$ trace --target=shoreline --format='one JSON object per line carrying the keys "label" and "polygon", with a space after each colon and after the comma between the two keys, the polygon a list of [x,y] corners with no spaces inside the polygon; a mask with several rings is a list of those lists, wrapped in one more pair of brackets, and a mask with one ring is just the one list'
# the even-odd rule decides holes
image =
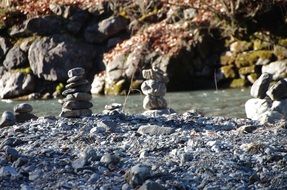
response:
{"label": "shoreline", "polygon": [[[87,117],[80,119],[71,119],[51,117],[41,117],[36,120],[0,129],[0,144],[2,150],[0,156],[0,186],[4,189],[103,189],[135,189],[141,186],[145,182],[160,186],[164,189],[229,189],[234,188],[251,189],[286,188],[286,158],[286,134],[285,123],[259,125],[258,122],[245,119],[218,117],[206,117],[194,112],[188,112],[181,114],[174,114],[157,117],[149,117],[138,114],[126,114],[115,111],[111,111],[105,114],[95,114],[91,117]],[[143,178],[132,178],[132,167],[141,164],[148,171],[148,175],[141,174]],[[144,169],[137,172],[144,172]]]}

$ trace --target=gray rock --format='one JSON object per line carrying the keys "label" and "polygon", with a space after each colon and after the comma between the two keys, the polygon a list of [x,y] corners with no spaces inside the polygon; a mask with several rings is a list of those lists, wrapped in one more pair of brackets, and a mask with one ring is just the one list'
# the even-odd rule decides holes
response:
{"label": "gray rock", "polygon": [[75,88],[79,86],[88,84],[90,82],[87,80],[82,80],[80,81],[68,83],[65,87],[66,89],[71,88]]}
{"label": "gray rock", "polygon": [[0,177],[17,176],[18,174],[18,173],[14,167],[8,166],[4,166],[0,168]]}
{"label": "gray rock", "polygon": [[100,178],[100,177],[97,173],[93,173],[95,174],[92,174],[88,180],[88,183],[93,184],[95,184]]}
{"label": "gray rock", "polygon": [[14,98],[22,95],[26,95],[34,91],[35,85],[35,81],[34,77],[30,74],[26,74],[18,72],[14,72],[10,71],[12,72],[5,72],[5,73],[0,80],[0,98],[6,99],[10,98]]}
{"label": "gray rock", "polygon": [[91,108],[94,105],[90,102],[84,101],[68,101],[64,103],[62,107],[66,109],[72,110],[87,109]]}
{"label": "gray rock", "polygon": [[166,100],[162,97],[152,96],[149,95],[145,97],[143,101],[143,108],[147,110],[163,109],[167,108],[167,104]]}
{"label": "gray rock", "polygon": [[279,121],[284,119],[284,116],[280,113],[276,111],[268,111],[266,112],[265,112],[262,114],[260,116],[257,120],[262,124],[269,123],[275,123]]}
{"label": "gray rock", "polygon": [[8,111],[4,111],[2,114],[0,122],[0,128],[8,126],[10,126],[14,125],[16,121],[15,118],[14,113]]}
{"label": "gray rock", "polygon": [[193,19],[196,15],[196,9],[192,8],[187,8],[189,9],[186,9],[183,11],[184,19],[188,20]]}
{"label": "gray rock", "polygon": [[22,104],[17,104],[14,108],[14,112],[22,113],[26,113],[34,111],[33,110],[33,108],[30,104],[26,103],[20,103]]}
{"label": "gray rock", "polygon": [[17,68],[25,67],[29,65],[28,63],[28,59],[26,54],[21,50],[19,46],[15,45],[17,46],[15,46],[9,50],[6,56],[4,61],[3,62],[4,67],[9,70]]}
{"label": "gray rock", "polygon": [[85,34],[84,35],[87,42],[96,43],[101,43],[105,41],[110,37],[115,35],[124,30],[127,28],[127,20],[122,17],[116,17],[112,16],[112,17],[105,19],[99,22],[96,20],[92,21],[85,30]]}
{"label": "gray rock", "polygon": [[140,68],[139,68],[142,64],[144,60],[144,53],[143,53],[145,50],[145,44],[137,46],[127,57],[125,63],[125,74],[128,78],[132,78]]}
{"label": "gray rock", "polygon": [[8,51],[11,47],[12,45],[9,40],[5,39],[7,38],[0,37],[0,60],[2,60],[5,56]]}
{"label": "gray rock", "polygon": [[30,186],[26,184],[21,184],[20,186],[21,190],[32,190],[34,189]]}
{"label": "gray rock", "polygon": [[89,85],[84,85],[74,88],[67,89],[62,92],[63,97],[64,96],[67,96],[69,94],[73,94],[79,92],[89,93],[91,89],[91,85],[87,84]]}
{"label": "gray rock", "polygon": [[283,60],[272,62],[271,63],[267,65],[263,65],[262,68],[262,73],[268,73],[272,75],[273,79],[273,80],[277,80],[282,79],[286,77],[287,69],[287,59],[286,59],[284,60]]}
{"label": "gray rock", "polygon": [[281,99],[287,98],[287,81],[286,81],[283,79],[282,79],[270,87],[268,91],[267,90],[267,95],[273,100],[283,100]]}
{"label": "gray rock", "polygon": [[166,74],[162,71],[159,69],[149,69],[147,70],[143,70],[142,73],[144,79],[151,80],[155,80],[161,82],[167,83],[168,82],[168,78]]}
{"label": "gray rock", "polygon": [[143,135],[143,134],[154,135],[167,135],[172,134],[175,130],[174,128],[168,127],[163,127],[156,125],[143,125],[141,126],[140,126],[137,132]]}
{"label": "gray rock", "polygon": [[121,110],[123,107],[123,105],[119,103],[111,103],[113,104],[105,105],[105,110],[111,110],[109,111],[116,110]]}
{"label": "gray rock", "polygon": [[70,118],[83,117],[88,117],[92,115],[92,111],[89,109],[82,109],[76,110],[62,109],[62,111],[59,116],[62,117]]}
{"label": "gray rock", "polygon": [[32,71],[36,75],[40,78],[50,81],[65,81],[69,78],[67,74],[70,69],[77,67],[82,67],[87,71],[89,71],[93,64],[95,56],[95,49],[90,45],[74,41],[70,38],[63,36],[54,36],[51,38],[45,37],[34,42],[32,44],[29,50],[28,57]]}
{"label": "gray rock", "polygon": [[142,115],[150,117],[157,117],[165,115],[168,115],[176,113],[175,110],[174,110],[170,108],[165,108],[167,109],[153,110],[147,110],[142,113]]}
{"label": "gray rock", "polygon": [[275,101],[273,101],[271,109],[274,111],[276,111],[282,114],[283,115],[287,118],[287,99],[283,99],[285,100]]}
{"label": "gray rock", "polygon": [[85,73],[85,69],[81,67],[75,67],[77,68],[70,69],[68,72],[68,77],[71,78],[77,76],[83,76]]}
{"label": "gray rock", "polygon": [[13,162],[17,160],[20,156],[19,152],[15,149],[11,147],[7,146],[2,149],[5,151],[6,160],[10,162]]}
{"label": "gray rock", "polygon": [[116,164],[120,161],[119,157],[115,155],[108,153],[106,154],[105,154],[101,157],[100,161],[101,163],[106,165],[113,164],[115,165]]}
{"label": "gray rock", "polygon": [[67,83],[72,83],[77,82],[83,80],[85,80],[84,76],[76,76],[69,78],[67,81]]}
{"label": "gray rock", "polygon": [[83,157],[81,157],[73,161],[72,162],[72,167],[77,170],[78,169],[80,169],[84,167],[87,162],[87,160]]}
{"label": "gray rock", "polygon": [[101,157],[99,155],[96,149],[95,149],[91,146],[87,146],[84,151],[82,156],[88,163],[92,161],[99,161]]}
{"label": "gray rock", "polygon": [[40,170],[42,169],[36,169],[36,170],[29,172],[29,180],[32,181],[36,180],[41,177],[43,176],[43,171]]}
{"label": "gray rock", "polygon": [[105,75],[95,75],[91,86],[91,93],[94,94],[102,94],[104,91],[105,79]]}
{"label": "gray rock", "polygon": [[154,80],[147,80],[143,82],[141,86],[141,91],[142,89],[143,94],[147,95],[156,96],[164,96],[166,92],[166,87],[165,83],[161,82],[158,82]]}
{"label": "gray rock", "polygon": [[131,169],[126,172],[125,177],[126,180],[128,184],[132,186],[134,188],[138,186],[143,184],[145,181],[146,180],[151,177],[151,171],[150,167],[145,165],[140,164],[133,166]]}
{"label": "gray rock", "polygon": [[140,187],[138,190],[164,190],[167,188],[165,188],[161,185],[151,180],[146,180]]}
{"label": "gray rock", "polygon": [[15,113],[16,122],[21,123],[26,122],[32,120],[36,120],[38,117],[35,115],[31,113]]}
{"label": "gray rock", "polygon": [[260,98],[262,99],[266,97],[266,93],[269,87],[270,83],[272,79],[272,75],[271,75],[267,73],[263,73],[255,82],[252,86],[250,92],[252,97],[253,96],[255,98]]}
{"label": "gray rock", "polygon": [[245,110],[247,118],[249,118],[253,120],[259,120],[260,117],[266,112],[270,111],[271,109],[271,102],[267,101],[269,100],[264,99],[252,98],[254,99],[249,99],[245,104]]}
{"label": "gray rock", "polygon": [[81,101],[90,101],[92,98],[91,94],[83,92],[76,92],[78,93],[69,94],[66,96],[65,101],[76,101],[74,100]]}

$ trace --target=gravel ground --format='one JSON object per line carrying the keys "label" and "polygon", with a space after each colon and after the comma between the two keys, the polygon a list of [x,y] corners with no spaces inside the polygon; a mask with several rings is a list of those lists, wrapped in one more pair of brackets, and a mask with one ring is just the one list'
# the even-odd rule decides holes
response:
{"label": "gravel ground", "polygon": [[206,117],[194,112],[187,112],[183,114],[174,114],[157,117],[151,117],[140,115],[130,115],[115,111],[107,113],[95,115],[81,119],[70,119],[51,117],[42,117],[35,121],[28,122],[0,130],[0,167],[0,189],[83,189],[118,190],[139,189],[156,190],[165,189],[178,190],[201,189],[287,189],[287,183],[287,132],[285,123],[278,123],[274,125],[260,125],[252,120],[220,117]]}

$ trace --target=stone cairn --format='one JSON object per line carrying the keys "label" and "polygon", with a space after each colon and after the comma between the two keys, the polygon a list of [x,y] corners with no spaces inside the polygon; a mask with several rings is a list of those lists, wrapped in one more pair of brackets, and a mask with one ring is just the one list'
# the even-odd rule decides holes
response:
{"label": "stone cairn", "polygon": [[82,67],[78,67],[72,69],[68,71],[68,75],[69,79],[67,81],[67,85],[65,86],[66,90],[63,91],[62,95],[66,97],[64,99],[63,101],[62,110],[59,117],[74,118],[85,117],[90,116],[92,115],[92,111],[90,109],[93,105],[90,101],[92,97],[90,92],[91,88],[89,81],[85,79],[84,74],[85,76],[85,71]]}
{"label": "stone cairn", "polygon": [[153,69],[143,70],[142,72],[143,78],[146,79],[141,85],[141,89],[144,95],[146,95],[143,101],[143,108],[146,110],[166,110],[167,108],[167,102],[164,98],[166,91],[166,83],[168,82],[168,78],[164,73],[163,71],[157,68],[151,68]]}
{"label": "stone cairn", "polygon": [[33,109],[33,108],[30,104],[26,103],[22,103],[17,105],[14,107],[15,118],[17,123],[22,123],[28,121],[32,119],[33,120],[37,119],[38,117],[32,113]]}
{"label": "stone cairn", "polygon": [[287,118],[287,82],[285,79],[281,79],[276,82],[272,84],[272,75],[267,73],[263,73],[255,82],[252,86],[250,93],[253,98],[248,100],[245,104],[245,110],[247,118],[254,120],[260,121],[262,123],[270,122],[272,123]]}

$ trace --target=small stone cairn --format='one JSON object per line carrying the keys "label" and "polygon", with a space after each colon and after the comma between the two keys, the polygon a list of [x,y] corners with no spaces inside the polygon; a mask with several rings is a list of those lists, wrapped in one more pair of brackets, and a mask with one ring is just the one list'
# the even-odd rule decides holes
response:
{"label": "small stone cairn", "polygon": [[143,78],[146,79],[141,85],[141,89],[144,95],[146,95],[143,101],[143,108],[148,111],[146,111],[146,113],[150,112],[154,112],[158,111],[159,113],[162,112],[162,114],[167,113],[171,112],[170,111],[167,107],[167,102],[164,98],[164,97],[166,93],[166,84],[169,80],[167,76],[165,75],[163,71],[157,68],[151,68],[153,69],[143,70],[142,72]]}
{"label": "small stone cairn", "polygon": [[38,117],[32,113],[33,109],[33,108],[30,104],[26,103],[22,103],[17,105],[14,107],[15,118],[17,123],[22,123],[28,121],[32,119],[33,120],[37,119]]}
{"label": "small stone cairn", "polygon": [[270,86],[272,79],[272,75],[267,73],[263,73],[255,82],[252,86],[250,94],[253,98],[248,100],[245,104],[245,110],[247,118],[254,120],[260,121],[260,123],[264,123],[268,122],[273,123],[279,121],[283,119],[287,119],[287,82],[285,79],[281,79],[271,85]]}
{"label": "small stone cairn", "polygon": [[90,101],[92,97],[90,92],[91,88],[91,86],[84,76],[85,75],[85,71],[82,67],[78,67],[72,69],[68,71],[68,75],[69,79],[67,81],[67,85],[65,86],[66,90],[64,90],[62,94],[65,98],[63,101],[62,110],[60,114],[60,117],[72,118],[87,117],[92,115],[92,111],[90,109],[93,105]]}

